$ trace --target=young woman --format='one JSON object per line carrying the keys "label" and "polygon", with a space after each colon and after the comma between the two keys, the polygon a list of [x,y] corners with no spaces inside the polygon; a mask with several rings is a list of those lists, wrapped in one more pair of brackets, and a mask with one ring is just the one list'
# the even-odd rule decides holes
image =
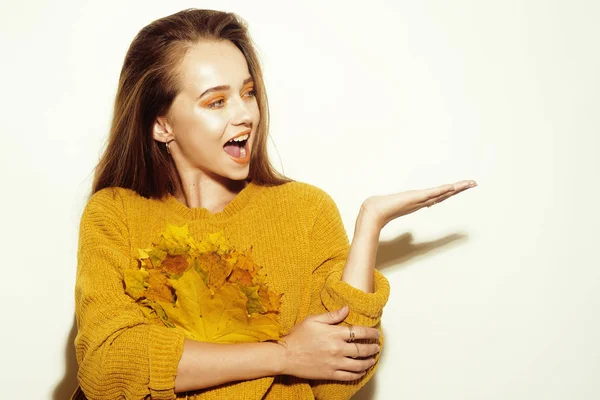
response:
{"label": "young woman", "polygon": [[[330,195],[315,186],[286,178],[274,171],[267,157],[268,104],[261,68],[244,22],[234,14],[208,10],[189,9],[158,20],[143,28],[132,42],[122,67],[108,146],[96,170],[92,194],[81,217],[76,288],[76,309],[78,332],[75,342],[80,386],[73,398],[106,399],[165,399],[182,398],[215,399],[348,399],[373,376],[382,347],[381,316],[390,291],[388,281],[374,266],[380,229],[393,219],[431,205],[475,185],[474,181],[365,199],[357,220],[351,247],[338,210]],[[271,287],[284,295],[278,320],[286,333],[280,341],[226,344],[203,342],[185,338],[181,331],[150,322],[142,313],[138,304],[124,292],[123,270],[136,267],[136,249],[148,247],[167,223],[189,226],[190,235],[198,237],[222,229],[236,248],[252,247],[254,260],[266,269]]]}

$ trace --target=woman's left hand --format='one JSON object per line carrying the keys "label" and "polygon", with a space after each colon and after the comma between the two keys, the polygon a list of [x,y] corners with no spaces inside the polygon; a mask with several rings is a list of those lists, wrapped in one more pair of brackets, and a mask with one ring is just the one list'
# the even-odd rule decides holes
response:
{"label": "woman's left hand", "polygon": [[368,218],[373,218],[380,229],[394,219],[414,212],[424,207],[429,207],[470,188],[477,186],[476,182],[472,180],[464,180],[453,184],[448,184],[432,188],[417,190],[413,190],[387,195],[378,195],[372,196],[365,200],[362,206],[361,213]]}

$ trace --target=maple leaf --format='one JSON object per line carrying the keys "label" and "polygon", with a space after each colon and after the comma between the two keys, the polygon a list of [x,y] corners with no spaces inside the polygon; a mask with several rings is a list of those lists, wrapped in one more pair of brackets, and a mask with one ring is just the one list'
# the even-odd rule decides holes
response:
{"label": "maple leaf", "polygon": [[156,301],[173,302],[174,298],[174,294],[172,286],[167,275],[162,271],[158,269],[153,269],[149,271],[146,281],[148,285],[145,296],[148,300]]}
{"label": "maple leaf", "polygon": [[142,269],[136,270],[130,269],[124,270],[124,275],[125,289],[127,294],[135,300],[142,298],[145,294],[148,284],[147,286],[146,280],[149,275],[145,269],[141,268]]}
{"label": "maple leaf", "polygon": [[187,258],[183,255],[167,255],[163,260],[161,264],[163,270],[171,274],[180,274],[184,272],[187,268],[189,264]]}
{"label": "maple leaf", "polygon": [[276,293],[269,288],[263,268],[255,263],[252,257],[252,247],[245,251],[239,251],[232,247],[224,234],[223,230],[208,234],[203,240],[197,241],[189,233],[187,224],[180,227],[168,224],[160,239],[152,248],[139,249],[138,269],[124,270],[125,292],[140,305],[144,314],[151,322],[182,330],[191,339],[220,343],[233,343],[280,340],[282,332],[277,319],[283,294]]}

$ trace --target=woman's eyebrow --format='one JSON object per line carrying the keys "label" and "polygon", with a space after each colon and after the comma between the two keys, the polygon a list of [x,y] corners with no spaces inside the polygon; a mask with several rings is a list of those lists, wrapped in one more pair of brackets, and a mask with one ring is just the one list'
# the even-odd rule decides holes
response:
{"label": "woman's eyebrow", "polygon": [[[216,86],[208,89],[206,90],[200,95],[196,98],[198,99],[202,98],[205,94],[212,92],[225,90],[229,90],[231,87],[228,85],[219,85],[221,86]],[[245,85],[248,83],[253,81],[253,77],[249,77],[243,81],[243,85]]]}

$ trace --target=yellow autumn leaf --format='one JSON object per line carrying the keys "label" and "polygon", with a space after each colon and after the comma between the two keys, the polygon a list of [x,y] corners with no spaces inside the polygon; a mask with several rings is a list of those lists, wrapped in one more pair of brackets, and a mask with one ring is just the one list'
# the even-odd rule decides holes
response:
{"label": "yellow autumn leaf", "polygon": [[262,303],[258,293],[259,287],[252,287],[240,286],[240,288],[248,300],[246,308],[247,306],[248,313],[263,313],[267,311],[267,309]]}
{"label": "yellow autumn leaf", "polygon": [[248,314],[246,310],[247,297],[239,290],[236,284],[224,284],[215,294],[210,302],[204,302],[201,304],[203,319],[205,319],[205,324],[210,341],[225,343],[251,342],[271,340],[278,340],[280,337],[279,326],[276,321],[267,315],[256,313]]}
{"label": "yellow autumn leaf", "polygon": [[179,227],[168,224],[159,241],[146,249],[139,249],[139,270],[125,271],[124,278],[126,293],[139,303],[146,317],[153,323],[161,323],[168,327],[182,330],[190,339],[219,343],[234,343],[279,340],[282,332],[277,319],[283,294],[276,293],[267,287],[267,276],[262,267],[255,264],[252,258],[252,247],[245,251],[239,251],[232,247],[222,230],[206,235],[203,240],[197,241],[189,233],[187,225]]}
{"label": "yellow autumn leaf", "polygon": [[167,275],[162,271],[158,269],[153,269],[148,271],[148,275],[146,281],[148,286],[145,295],[147,299],[152,301],[173,302],[174,296],[173,289]]}
{"label": "yellow autumn leaf", "polygon": [[146,290],[147,286],[146,280],[148,276],[148,272],[143,269],[138,270],[130,269],[124,270],[124,280],[126,289],[126,293],[135,300],[137,300],[145,295]]}
{"label": "yellow autumn leaf", "polygon": [[169,249],[172,255],[185,254],[192,246],[193,241],[189,234],[188,228],[187,224],[180,227],[174,225],[168,224],[165,230],[161,236],[161,245]]}
{"label": "yellow autumn leaf", "polygon": [[208,288],[195,270],[190,267],[179,279],[170,281],[177,295],[176,303],[161,304],[171,323],[185,331],[187,338],[203,341],[209,341],[206,332],[205,323],[201,313],[200,302],[210,298],[210,294]]}
{"label": "yellow autumn leaf", "polygon": [[167,255],[163,260],[161,264],[163,270],[168,273],[177,275],[183,273],[188,267],[189,263],[185,255]]}

